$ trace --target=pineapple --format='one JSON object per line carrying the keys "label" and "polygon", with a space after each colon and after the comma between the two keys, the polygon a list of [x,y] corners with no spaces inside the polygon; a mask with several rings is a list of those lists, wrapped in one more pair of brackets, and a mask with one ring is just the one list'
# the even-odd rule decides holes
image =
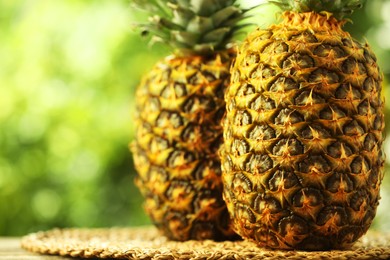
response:
{"label": "pineapple", "polygon": [[249,34],[240,48],[231,70],[231,83],[226,92],[225,98],[227,109],[224,125],[224,144],[221,150],[222,178],[224,186],[224,195],[235,231],[243,237],[255,242],[260,246],[277,249],[323,250],[348,248],[367,231],[375,215],[379,199],[379,190],[383,175],[384,158],[382,151],[384,120],[381,86],[382,77],[373,52],[367,44],[361,44],[342,29],[346,21],[342,17],[362,5],[360,0],[339,1],[321,0],[277,0],[271,2],[278,4],[283,10],[281,23],[272,25],[267,29],[259,28]]}
{"label": "pineapple", "polygon": [[135,182],[145,199],[144,208],[157,228],[170,239],[179,241],[211,239],[216,240],[233,239],[238,236],[231,230],[227,209],[222,197],[221,165],[218,152],[223,138],[221,120],[225,112],[224,92],[230,80],[229,69],[235,53],[231,46],[233,37],[244,26],[238,23],[246,17],[247,9],[241,9],[234,0],[139,0],[134,2],[140,7],[151,13],[150,24],[141,25],[144,34],[153,34],[152,40],[166,43],[173,48],[173,54],[158,62],[151,71],[144,76],[136,92],[136,107],[135,120],[136,136],[131,148],[137,173]]}

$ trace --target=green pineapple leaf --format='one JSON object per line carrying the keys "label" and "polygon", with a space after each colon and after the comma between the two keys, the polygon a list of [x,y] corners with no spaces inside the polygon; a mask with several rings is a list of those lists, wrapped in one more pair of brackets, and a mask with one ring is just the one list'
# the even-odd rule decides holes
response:
{"label": "green pineapple leaf", "polygon": [[233,40],[234,36],[249,23],[241,24],[243,20],[249,17],[248,12],[256,7],[246,9],[242,8],[237,4],[237,0],[169,0],[165,1],[161,0],[133,0],[133,4],[139,8],[145,11],[150,15],[148,23],[141,23],[136,25],[140,29],[142,35],[151,37],[151,42],[162,42],[172,47],[177,54],[185,54],[192,53],[206,55],[215,51],[226,49]]}
{"label": "green pineapple leaf", "polygon": [[310,12],[312,11],[320,13],[323,12],[328,12],[333,14],[339,20],[343,19],[346,15],[350,15],[357,9],[361,8],[365,2],[365,0],[270,0],[267,2],[275,4],[285,11],[306,12]]}

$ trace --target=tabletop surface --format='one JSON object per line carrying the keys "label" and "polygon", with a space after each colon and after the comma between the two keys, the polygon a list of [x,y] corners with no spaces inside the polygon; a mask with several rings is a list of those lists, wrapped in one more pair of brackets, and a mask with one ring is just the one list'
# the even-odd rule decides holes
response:
{"label": "tabletop surface", "polygon": [[63,257],[55,256],[51,256],[35,254],[29,252],[25,250],[20,247],[20,238],[8,237],[0,237],[0,260],[67,260],[72,259],[74,260],[79,258]]}

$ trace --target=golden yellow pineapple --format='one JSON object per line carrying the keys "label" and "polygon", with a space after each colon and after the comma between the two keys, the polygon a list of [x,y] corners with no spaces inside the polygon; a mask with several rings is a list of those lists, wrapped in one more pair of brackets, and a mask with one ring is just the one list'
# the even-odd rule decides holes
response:
{"label": "golden yellow pineapple", "polygon": [[224,123],[224,145],[221,150],[225,201],[232,218],[235,231],[243,237],[255,241],[258,245],[279,249],[294,249],[317,250],[348,247],[367,231],[375,215],[379,197],[379,189],[383,176],[382,133],[384,126],[383,101],[381,95],[382,76],[378,67],[375,56],[367,44],[361,44],[341,29],[345,22],[341,17],[362,5],[360,0],[331,1],[327,0],[279,0],[274,2],[284,10],[281,23],[272,25],[267,29],[259,29],[249,34],[240,49],[231,71],[231,84],[226,93],[227,113]]}
{"label": "golden yellow pineapple", "polygon": [[222,195],[221,167],[218,151],[222,142],[222,131],[221,120],[225,112],[224,93],[230,79],[229,70],[234,53],[229,45],[234,35],[242,26],[238,24],[245,16],[246,10],[240,8],[235,4],[236,0],[172,0],[168,1],[158,0],[137,0],[137,4],[151,13],[150,24],[142,26],[145,31],[154,34],[153,40],[163,41],[174,48],[174,54],[160,61],[143,79],[136,92],[136,114],[135,118],[136,136],[132,146],[135,165],[138,175],[135,181],[145,199],[144,208],[154,224],[170,239],[182,241],[192,239],[212,239],[216,240],[233,239],[236,235],[230,227],[228,214]]}

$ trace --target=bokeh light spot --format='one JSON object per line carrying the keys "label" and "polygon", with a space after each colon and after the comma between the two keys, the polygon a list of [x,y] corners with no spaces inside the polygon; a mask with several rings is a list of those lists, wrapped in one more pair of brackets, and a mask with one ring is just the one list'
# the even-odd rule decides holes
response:
{"label": "bokeh light spot", "polygon": [[42,221],[49,221],[55,218],[59,212],[59,211],[61,207],[61,199],[57,191],[50,189],[43,189],[38,191],[34,196],[33,194],[32,202],[32,206],[35,213]]}

